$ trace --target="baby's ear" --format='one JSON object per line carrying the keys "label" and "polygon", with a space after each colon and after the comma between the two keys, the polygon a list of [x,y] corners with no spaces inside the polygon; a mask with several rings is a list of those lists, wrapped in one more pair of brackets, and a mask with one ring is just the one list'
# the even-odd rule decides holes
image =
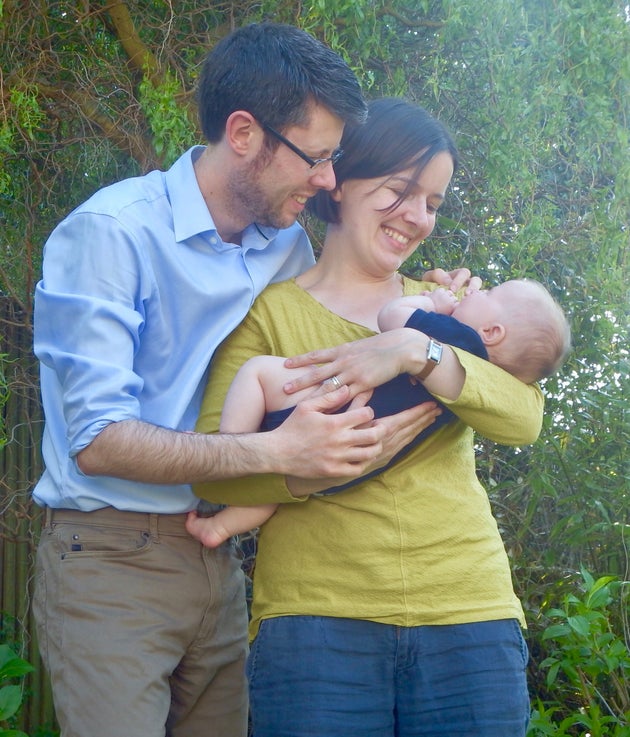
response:
{"label": "baby's ear", "polygon": [[479,333],[485,346],[491,346],[499,344],[504,338],[506,334],[505,327],[499,323],[496,323],[487,325],[481,328]]}

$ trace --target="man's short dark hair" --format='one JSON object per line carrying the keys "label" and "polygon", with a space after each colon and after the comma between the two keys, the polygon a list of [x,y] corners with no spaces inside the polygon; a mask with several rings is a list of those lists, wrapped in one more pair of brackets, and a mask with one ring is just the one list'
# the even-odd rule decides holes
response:
{"label": "man's short dark hair", "polygon": [[247,110],[258,120],[280,130],[289,126],[306,123],[309,103],[314,102],[323,106],[343,121],[361,123],[366,116],[366,105],[356,76],[341,57],[308,33],[290,25],[270,23],[248,25],[235,31],[220,41],[207,56],[200,77],[197,93],[198,108],[202,130],[208,142],[217,143],[223,136],[227,119],[234,110]]}

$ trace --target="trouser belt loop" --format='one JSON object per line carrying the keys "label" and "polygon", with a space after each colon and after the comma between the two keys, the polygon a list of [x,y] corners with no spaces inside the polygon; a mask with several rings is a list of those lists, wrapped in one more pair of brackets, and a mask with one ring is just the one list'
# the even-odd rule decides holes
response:
{"label": "trouser belt loop", "polygon": [[155,513],[149,513],[149,532],[153,541],[155,542],[159,542],[159,515]]}
{"label": "trouser belt loop", "polygon": [[50,527],[52,523],[53,515],[53,511],[51,507],[46,507],[45,510],[45,515],[44,526],[46,527]]}

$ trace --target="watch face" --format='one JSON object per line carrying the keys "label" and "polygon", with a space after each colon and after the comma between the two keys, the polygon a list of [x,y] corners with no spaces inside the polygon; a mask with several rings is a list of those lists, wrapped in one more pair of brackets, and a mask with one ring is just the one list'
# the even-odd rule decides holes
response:
{"label": "watch face", "polygon": [[428,360],[434,361],[435,363],[439,363],[441,359],[442,355],[442,345],[432,340],[431,340],[428,347],[427,356]]}

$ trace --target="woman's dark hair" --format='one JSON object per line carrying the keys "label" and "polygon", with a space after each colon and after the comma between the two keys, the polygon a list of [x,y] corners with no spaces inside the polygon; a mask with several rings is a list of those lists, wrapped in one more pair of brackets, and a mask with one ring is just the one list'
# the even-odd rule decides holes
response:
{"label": "woman's dark hair", "polygon": [[359,123],[365,121],[366,105],[359,84],[353,72],[341,57],[308,33],[290,25],[270,23],[262,23],[245,26],[224,37],[209,53],[202,68],[197,91],[197,99],[201,128],[208,142],[217,143],[223,136],[227,119],[234,110],[245,110],[251,113],[257,120],[281,131],[289,125],[305,124],[309,104],[313,101],[323,106],[346,123]]}
{"label": "woman's dark hair", "polygon": [[[417,177],[425,166],[440,152],[449,152],[456,170],[458,154],[454,143],[445,126],[421,107],[398,98],[382,98],[368,102],[368,119],[364,124],[346,124],[341,142],[343,155],[335,165],[337,187],[347,180],[356,179],[368,179],[387,176],[414,167]],[[339,222],[339,207],[327,191],[320,190],[308,203],[308,210],[325,222],[332,223]],[[406,197],[406,190],[392,206],[393,210]]]}

